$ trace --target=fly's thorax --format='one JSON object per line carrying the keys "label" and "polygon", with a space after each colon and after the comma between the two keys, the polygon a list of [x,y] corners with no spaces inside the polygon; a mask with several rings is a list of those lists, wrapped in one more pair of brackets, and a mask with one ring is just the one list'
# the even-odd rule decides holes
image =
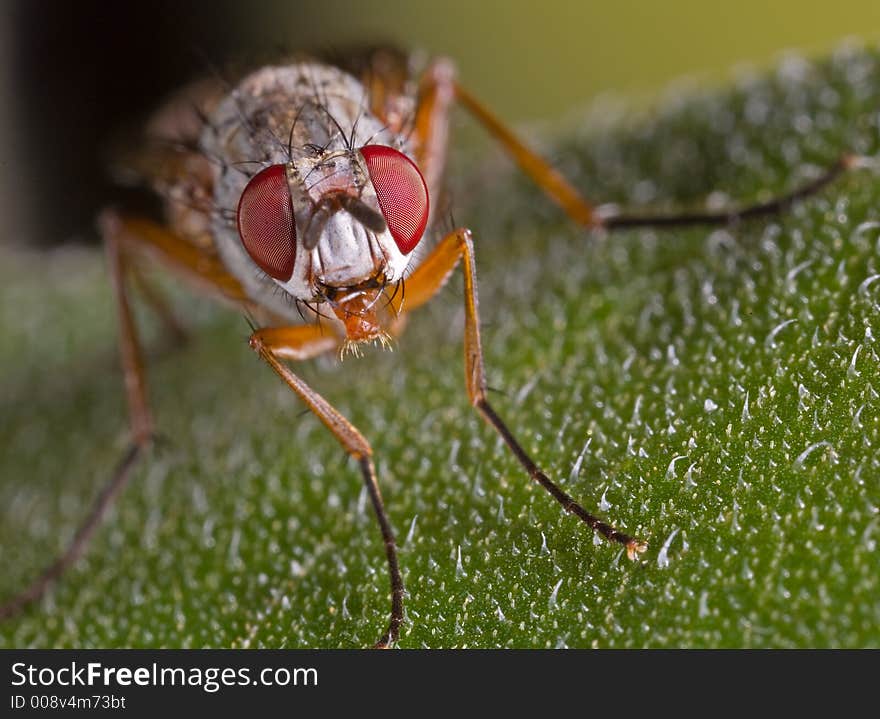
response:
{"label": "fly's thorax", "polygon": [[[323,300],[326,286],[342,288],[378,279],[390,283],[401,279],[410,257],[401,253],[387,227],[369,226],[363,220],[381,213],[377,197],[359,148],[369,142],[387,145],[408,153],[404,140],[387,129],[384,123],[370,113],[366,90],[354,77],[327,65],[306,62],[282,67],[266,67],[245,78],[214,110],[200,140],[206,154],[223,160],[215,175],[214,201],[221,210],[212,223],[218,249],[225,264],[253,299],[281,316],[297,317],[291,298],[313,302]],[[280,165],[285,167],[296,230],[292,275],[280,280],[263,273],[242,245],[235,219],[242,195],[252,178],[263,169]],[[357,197],[357,203],[348,202],[349,197]]]}

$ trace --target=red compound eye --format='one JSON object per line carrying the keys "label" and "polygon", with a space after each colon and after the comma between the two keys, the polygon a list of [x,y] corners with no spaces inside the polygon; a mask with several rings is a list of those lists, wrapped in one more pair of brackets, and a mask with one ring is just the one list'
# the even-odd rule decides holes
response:
{"label": "red compound eye", "polygon": [[257,265],[270,276],[279,281],[288,281],[293,272],[296,237],[296,227],[290,194],[287,182],[285,165],[275,164],[262,170],[249,181],[241,196],[237,210],[238,231],[245,249]]}
{"label": "red compound eye", "polygon": [[379,145],[367,145],[360,150],[365,161],[378,198],[380,207],[392,236],[401,252],[407,254],[412,251],[423,235],[427,223],[429,211],[429,199],[425,181],[416,165],[405,155],[390,147]]}

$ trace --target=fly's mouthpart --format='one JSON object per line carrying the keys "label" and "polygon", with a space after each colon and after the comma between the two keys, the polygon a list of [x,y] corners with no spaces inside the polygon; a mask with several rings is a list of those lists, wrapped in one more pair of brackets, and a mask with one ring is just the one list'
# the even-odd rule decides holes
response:
{"label": "fly's mouthpart", "polygon": [[339,356],[343,356],[348,352],[355,352],[353,344],[378,342],[384,347],[388,347],[389,336],[383,329],[378,310],[384,309],[379,304],[389,283],[384,272],[380,272],[364,281],[353,286],[336,287],[318,284],[318,289],[323,301],[328,303],[336,317],[345,327],[345,337]]}
{"label": "fly's mouthpart", "polygon": [[370,340],[357,340],[346,337],[343,341],[339,348],[338,357],[340,361],[344,360],[347,354],[357,358],[363,356],[362,347],[366,342],[379,347],[385,350],[393,350],[392,336],[384,330],[379,329],[378,333]]}
{"label": "fly's mouthpart", "polygon": [[382,294],[385,289],[390,283],[384,272],[381,271],[363,281],[353,285],[341,286],[328,285],[320,281],[316,282],[318,301],[329,303],[335,309],[351,302],[368,292],[378,290],[375,297],[366,309],[371,308]]}

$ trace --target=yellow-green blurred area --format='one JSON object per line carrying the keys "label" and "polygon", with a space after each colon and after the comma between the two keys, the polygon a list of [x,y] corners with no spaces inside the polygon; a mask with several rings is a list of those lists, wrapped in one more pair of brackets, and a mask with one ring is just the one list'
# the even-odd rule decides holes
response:
{"label": "yellow-green blurred area", "polygon": [[638,0],[577,2],[573,0],[485,0],[362,2],[330,0],[325,2],[277,3],[271,31],[248,3],[239,5],[241,22],[255,48],[270,38],[282,41],[288,36],[297,43],[341,45],[389,38],[398,44],[451,56],[458,64],[463,80],[504,116],[514,121],[552,117],[603,92],[630,93],[657,90],[682,75],[712,81],[726,77],[734,66],[765,67],[787,49],[797,49],[813,55],[831,50],[846,36],[874,37],[880,26],[880,3],[864,0],[829,3],[798,0],[743,0],[732,4],[694,0]]}
{"label": "yellow-green blurred area", "polygon": [[834,3],[787,0],[716,3],[693,0],[590,2],[559,1],[401,1],[309,0],[294,2],[188,2],[112,3],[93,0],[51,4],[7,0],[0,5],[0,153],[0,206],[8,239],[47,245],[78,238],[93,239],[92,220],[97,210],[108,202],[125,203],[105,177],[106,147],[118,129],[135,123],[170,91],[193,76],[235,65],[268,59],[294,49],[335,49],[386,42],[454,58],[464,82],[503,118],[514,123],[552,119],[604,93],[649,98],[681,77],[716,85],[738,67],[766,67],[789,48],[815,57],[839,45],[845,37],[876,38],[880,4],[871,0],[844,0]]}

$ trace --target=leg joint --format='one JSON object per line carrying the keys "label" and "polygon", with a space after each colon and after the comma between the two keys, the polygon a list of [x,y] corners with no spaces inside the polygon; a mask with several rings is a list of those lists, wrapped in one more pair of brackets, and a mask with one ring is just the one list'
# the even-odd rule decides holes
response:
{"label": "leg joint", "polygon": [[454,235],[460,247],[463,249],[467,248],[472,242],[473,238],[472,231],[466,227],[461,227],[456,230],[455,231]]}
{"label": "leg joint", "polygon": [[269,351],[260,330],[256,330],[248,337],[248,344],[251,349],[259,355],[262,356],[266,355]]}

